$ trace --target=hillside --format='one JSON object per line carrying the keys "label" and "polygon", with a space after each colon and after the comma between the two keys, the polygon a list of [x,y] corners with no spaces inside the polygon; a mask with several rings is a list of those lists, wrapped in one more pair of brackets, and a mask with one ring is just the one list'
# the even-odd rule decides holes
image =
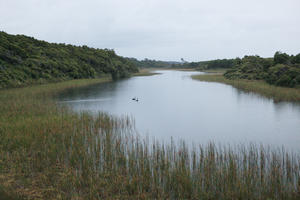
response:
{"label": "hillside", "polygon": [[111,74],[113,79],[128,77],[131,73],[139,71],[136,65],[128,59],[116,55],[113,50],[105,49],[100,49],[90,48],[86,46],[77,46],[62,44],[50,43],[22,35],[11,35],[4,32],[0,32],[0,88],[11,87],[16,87],[33,84],[66,80],[86,78],[95,78],[107,74]]}

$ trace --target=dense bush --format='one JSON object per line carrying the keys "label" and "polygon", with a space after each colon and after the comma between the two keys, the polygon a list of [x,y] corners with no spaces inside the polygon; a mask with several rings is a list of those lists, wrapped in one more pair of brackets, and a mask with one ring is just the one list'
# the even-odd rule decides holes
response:
{"label": "dense bush", "polygon": [[289,64],[290,59],[288,54],[279,52],[280,51],[277,51],[274,56],[274,63],[277,64]]}
{"label": "dense bush", "polygon": [[12,87],[41,82],[47,82],[73,79],[88,78],[92,78],[100,76],[104,74],[111,74],[114,79],[125,77],[138,70],[137,66],[128,59],[116,55],[113,50],[105,49],[96,49],[85,46],[75,46],[71,45],[50,43],[22,35],[11,35],[4,32],[0,32],[0,88],[7,87]]}
{"label": "dense bush", "polygon": [[262,58],[258,56],[246,56],[241,60],[240,64],[236,65],[233,69],[227,71],[224,75],[227,79],[239,79],[260,80],[265,80],[267,83],[279,86],[290,87],[294,87],[300,85],[300,54],[294,56],[290,56],[286,53],[276,52],[273,58]]}

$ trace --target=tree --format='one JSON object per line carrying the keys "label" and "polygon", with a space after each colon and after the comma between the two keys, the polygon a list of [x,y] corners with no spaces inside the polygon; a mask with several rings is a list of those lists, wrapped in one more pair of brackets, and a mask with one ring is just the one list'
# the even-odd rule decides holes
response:
{"label": "tree", "polygon": [[297,55],[292,57],[291,62],[294,64],[300,64],[300,53],[298,54]]}
{"label": "tree", "polygon": [[288,54],[280,52],[281,51],[277,51],[274,56],[274,63],[277,64],[289,64],[289,60],[290,58]]}

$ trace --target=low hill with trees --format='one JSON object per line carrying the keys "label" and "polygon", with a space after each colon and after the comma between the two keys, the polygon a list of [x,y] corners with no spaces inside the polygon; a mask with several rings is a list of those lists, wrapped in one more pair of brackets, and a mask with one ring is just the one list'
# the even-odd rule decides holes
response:
{"label": "low hill with trees", "polygon": [[0,88],[11,87],[16,87],[38,83],[50,82],[68,80],[72,79],[91,78],[99,77],[110,73],[113,79],[128,77],[130,74],[138,71],[138,67],[129,59],[118,56],[113,50],[105,49],[100,49],[90,48],[86,46],[78,46],[62,44],[50,43],[22,35],[11,35],[4,32],[0,32]]}
{"label": "low hill with trees", "polygon": [[295,55],[297,56],[291,55],[291,56],[285,53],[276,52],[273,58],[262,58],[258,56],[246,56],[238,62],[232,69],[227,71],[224,75],[227,79],[238,79],[259,80],[263,80],[270,84],[279,86],[290,87],[296,87],[300,86],[300,54]]}
{"label": "low hill with trees", "polygon": [[237,58],[235,59],[221,59],[205,61],[195,62],[189,62],[178,64],[173,64],[172,67],[177,68],[190,68],[198,70],[202,70],[217,69],[227,69],[231,68],[236,65],[236,63],[241,59]]}
{"label": "low hill with trees", "polygon": [[146,58],[142,60],[138,60],[135,58],[128,58],[129,60],[137,66],[141,68],[169,68],[173,67],[174,64],[178,64],[181,62],[171,61],[166,61],[154,60],[148,59]]}

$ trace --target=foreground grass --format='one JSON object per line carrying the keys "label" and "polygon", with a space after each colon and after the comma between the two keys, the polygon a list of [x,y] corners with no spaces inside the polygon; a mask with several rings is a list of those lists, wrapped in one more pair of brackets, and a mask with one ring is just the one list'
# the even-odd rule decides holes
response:
{"label": "foreground grass", "polygon": [[53,99],[57,93],[71,87],[83,86],[109,80],[81,80],[61,83],[44,85],[27,88],[6,90],[0,91],[0,194],[9,199],[16,197],[28,199],[296,199],[300,199],[300,160],[299,155],[286,152],[283,150],[271,150],[262,146],[250,145],[244,145],[232,147],[228,146],[218,147],[213,144],[208,144],[204,146],[187,147],[184,142],[163,144],[142,139],[134,134],[134,126],[131,119],[125,117],[121,118],[115,118],[103,113],[93,116],[88,113],[75,114],[66,108],[58,107]]}
{"label": "foreground grass", "polygon": [[245,79],[232,80],[226,79],[222,74],[222,73],[215,74],[211,73],[213,74],[204,74],[196,75],[192,76],[193,79],[202,81],[213,82],[217,82],[224,83],[243,90],[247,92],[254,92],[267,97],[269,98],[273,98],[275,102],[281,101],[285,101],[300,102],[300,89],[292,88],[280,87],[268,84],[267,83],[263,81],[251,80],[243,80]]}

